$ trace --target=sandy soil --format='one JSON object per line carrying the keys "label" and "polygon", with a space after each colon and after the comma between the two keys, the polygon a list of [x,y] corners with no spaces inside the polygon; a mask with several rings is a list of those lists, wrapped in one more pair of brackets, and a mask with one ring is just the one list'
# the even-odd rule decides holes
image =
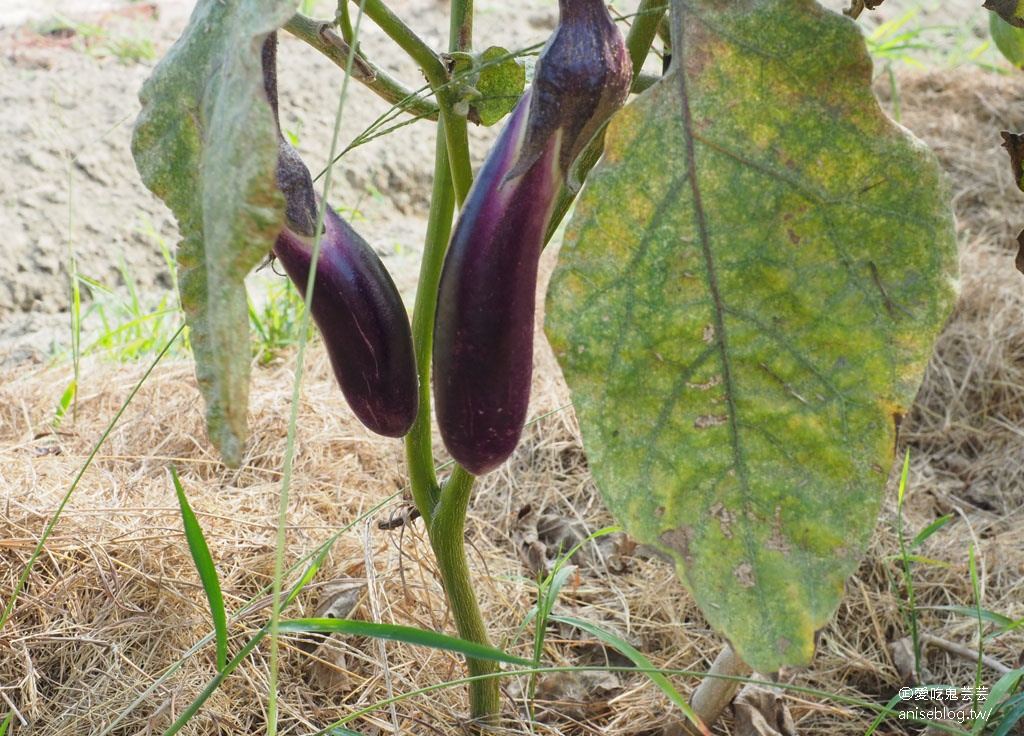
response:
{"label": "sandy soil", "polygon": [[[0,1],[0,104],[5,145],[0,150],[0,212],[6,257],[0,264],[0,364],[41,358],[69,346],[70,271],[73,257],[77,274],[108,288],[123,286],[126,277],[154,302],[171,284],[160,241],[173,250],[177,231],[169,211],[141,185],[128,149],[139,87],[186,20],[192,4],[187,0],[132,3],[122,0],[50,1],[31,3]],[[360,230],[385,258],[405,291],[413,287],[426,207],[433,142],[425,124],[411,127],[349,153],[338,169],[333,200],[361,212]],[[299,135],[300,149],[312,169],[325,162],[336,108],[324,89],[338,89],[342,78],[338,69],[290,36],[281,43],[283,125]],[[900,29],[931,28],[924,36],[935,49],[910,52],[921,59],[944,49],[971,50],[981,43],[983,12],[972,1],[914,3],[889,1],[875,12],[868,25],[895,20],[917,7],[917,12]],[[494,1],[483,5],[477,31],[480,48],[490,40],[510,45],[543,41],[557,18],[553,2],[537,3],[524,13]],[[340,141],[348,141],[388,108],[374,95],[354,84],[343,120]],[[395,4],[428,39],[439,43],[445,26],[443,8],[431,0]],[[369,23],[362,42],[373,58],[414,84],[420,75]],[[493,131],[477,130],[481,156]],[[95,317],[82,325],[86,331],[103,328]],[[70,38],[59,27],[77,26]],[[834,9],[845,5],[839,0],[829,0]],[[87,304],[94,290],[83,289]],[[155,58],[134,58],[147,52]]]}

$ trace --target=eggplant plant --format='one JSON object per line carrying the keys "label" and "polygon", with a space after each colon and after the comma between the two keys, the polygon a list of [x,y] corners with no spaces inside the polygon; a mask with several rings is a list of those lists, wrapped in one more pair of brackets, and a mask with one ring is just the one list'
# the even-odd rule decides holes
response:
{"label": "eggplant plant", "polygon": [[[475,478],[500,466],[515,451],[529,408],[538,258],[554,229],[576,199],[549,291],[546,330],[570,385],[590,466],[608,509],[637,540],[662,550],[742,668],[767,673],[811,661],[816,632],[826,624],[870,537],[891,462],[900,418],[910,407],[933,345],[955,299],[956,243],[946,181],[932,153],[884,116],[870,90],[871,63],[856,23],[808,1],[640,0],[625,38],[602,0],[559,0],[559,24],[538,57],[528,88],[514,53],[473,49],[473,0],[452,0],[449,48],[433,49],[381,0],[354,4],[422,68],[430,93],[415,95],[362,54],[345,0],[331,21],[309,19],[284,0],[199,0],[187,29],[143,87],[132,150],[144,182],[170,205],[179,222],[178,270],[211,440],[227,464],[243,463],[248,382],[244,276],[272,253],[307,297],[340,386],[356,417],[381,435],[404,438],[411,492],[428,534],[460,638],[489,645],[464,552],[464,522]],[[317,195],[307,167],[280,135],[274,45],[277,32],[296,34],[402,111],[435,120],[438,132],[430,213],[412,323],[385,268],[363,239]],[[500,704],[496,661],[469,656],[470,714],[479,729],[498,723]],[[502,121],[504,127],[475,177],[470,164],[467,125]],[[658,33],[670,39],[670,60],[659,75],[643,71]],[[441,480],[431,442],[433,412],[454,468]]]}

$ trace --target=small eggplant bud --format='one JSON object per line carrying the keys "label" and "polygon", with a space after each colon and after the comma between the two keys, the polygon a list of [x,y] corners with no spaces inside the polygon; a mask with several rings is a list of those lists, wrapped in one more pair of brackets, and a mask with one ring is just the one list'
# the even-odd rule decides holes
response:
{"label": "small eggplant bud", "polygon": [[456,224],[442,269],[435,318],[433,356],[436,414],[442,438],[453,459],[478,476],[499,466],[515,450],[524,424],[530,395],[536,283],[539,259],[558,192],[578,155],[628,94],[631,70],[624,43],[601,0],[560,0],[561,22],[539,57],[534,82],[518,103],[469,192]]}
{"label": "small eggplant bud", "polygon": [[[327,207],[312,297],[311,313],[321,333],[337,380],[348,403],[361,422],[374,432],[388,437],[401,437],[409,431],[417,415],[418,403],[418,383],[410,326],[403,302],[385,267],[372,249],[331,207]],[[275,242],[274,253],[298,288],[305,291],[312,261],[313,239],[298,234],[286,227]]]}

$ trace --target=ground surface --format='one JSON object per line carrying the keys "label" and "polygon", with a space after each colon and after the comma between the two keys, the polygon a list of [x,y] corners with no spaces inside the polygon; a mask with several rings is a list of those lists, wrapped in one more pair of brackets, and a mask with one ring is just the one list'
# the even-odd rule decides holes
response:
{"label": "ground surface", "polygon": [[[186,2],[0,2],[0,254],[0,600],[4,604],[36,541],[98,438],[143,372],[144,365],[113,363],[98,349],[83,360],[76,414],[56,423],[54,409],[74,375],[66,360],[53,360],[70,349],[71,269],[98,286],[83,285],[85,346],[117,315],[126,285],[135,285],[146,310],[166,297],[171,278],[160,244],[173,249],[177,231],[169,212],[140,183],[128,150],[138,88],[188,16]],[[164,363],[144,385],[75,491],[0,639],[0,715],[14,708],[17,734],[160,733],[214,674],[209,647],[177,672],[157,681],[209,628],[165,466],[173,460],[203,522],[232,612],[252,601],[231,629],[240,644],[260,624],[272,563],[281,463],[295,359],[287,354],[254,374],[251,426],[255,439],[242,471],[225,470],[205,443],[191,365],[181,358]],[[966,563],[969,546],[977,548],[983,607],[1014,619],[1024,617],[1024,432],[1024,283],[1012,264],[1022,202],[999,146],[999,130],[1024,130],[1024,81],[972,65],[951,69],[982,44],[980,2],[928,3],[902,29],[922,28],[924,70],[894,63],[895,94],[882,57],[876,68],[883,105],[934,149],[953,180],[964,273],[961,301],[942,338],[904,437],[912,452],[911,490],[903,518],[911,536],[944,513],[954,518],[920,550],[941,563],[914,568],[919,606],[975,605]],[[469,525],[483,605],[497,636],[513,637],[533,595],[519,551],[545,550],[609,523],[592,486],[571,415],[562,410],[530,429],[516,457],[478,489]],[[349,419],[321,354],[313,352],[302,394],[288,562],[295,561],[403,486],[401,447],[376,440]],[[603,554],[586,557],[563,605],[568,613],[591,616],[644,650],[658,666],[704,671],[720,645],[666,566],[617,540]],[[875,540],[808,672],[786,675],[794,683],[879,704],[901,685],[901,666],[888,647],[908,633],[898,601],[894,502],[887,500]],[[299,641],[286,647],[282,713],[286,732],[308,733],[355,709],[459,674],[456,658],[358,640],[323,646],[312,660]],[[413,289],[427,203],[433,141],[408,129],[349,153],[339,168],[332,200],[359,212],[358,227],[385,259],[407,296]],[[450,631],[422,531],[379,531],[374,516],[342,535],[300,607],[310,615],[343,585],[369,583],[357,615]],[[610,676],[586,683],[553,677],[543,682],[540,733],[669,734],[678,716],[646,679]],[[281,50],[282,118],[313,169],[326,160],[341,74],[299,42],[286,37]],[[260,733],[264,727],[265,651],[260,649],[189,727],[196,733]],[[511,46],[542,41],[556,21],[556,4],[544,1],[519,11],[497,3],[481,12],[477,30]],[[795,694],[786,701],[801,734],[863,734],[873,718],[865,709]],[[456,687],[401,707],[402,733],[451,733],[464,708]],[[919,614],[923,631],[976,649],[977,624],[964,616],[932,608]],[[609,652],[567,630],[551,632],[550,660],[569,663],[604,662]],[[440,46],[445,9],[432,1],[404,1],[393,6],[430,40]],[[363,89],[353,89],[340,134],[346,142],[388,108]],[[565,404],[553,361],[542,351],[534,391],[534,416]],[[973,663],[933,651],[928,662],[936,681],[964,687],[974,682]],[[413,84],[418,74],[368,29],[363,47]],[[985,649],[1003,663],[1019,667],[1020,633],[985,641]],[[390,732],[391,713],[383,708],[357,725],[363,734]],[[914,6],[889,1],[868,26],[899,19]],[[473,132],[481,156],[493,131]],[[509,686],[507,713],[518,711],[517,690]],[[882,733],[916,733],[893,720]]]}

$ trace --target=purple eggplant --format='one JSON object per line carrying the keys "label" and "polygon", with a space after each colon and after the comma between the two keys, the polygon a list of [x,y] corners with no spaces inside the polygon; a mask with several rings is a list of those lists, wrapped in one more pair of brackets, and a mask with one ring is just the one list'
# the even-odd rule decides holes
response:
{"label": "purple eggplant", "polygon": [[433,362],[436,413],[441,436],[452,457],[471,473],[481,475],[501,465],[518,444],[528,408],[531,379],[536,284],[539,259],[557,195],[563,183],[570,180],[574,160],[611,114],[625,101],[630,83],[630,66],[624,43],[601,0],[560,0],[561,22],[538,59],[534,83],[518,103],[470,189],[451,239],[442,269],[434,327]]}
{"label": "purple eggplant", "polygon": [[[388,272],[374,251],[332,208],[327,207],[312,297],[311,313],[322,335],[337,380],[348,403],[361,422],[374,432],[391,437],[401,437],[409,431],[417,415],[418,403],[418,384],[410,325],[403,302]],[[313,239],[297,234],[286,226],[275,243],[274,254],[298,289],[305,291],[312,261]]]}
{"label": "purple eggplant", "polygon": [[[376,433],[398,438],[409,432],[418,412],[418,380],[410,325],[403,301],[384,265],[369,245],[330,206],[326,207],[310,310],[323,338],[337,380],[350,407],[363,424]],[[286,201],[285,224],[272,250],[298,289],[305,294],[312,263],[319,203],[309,171],[296,150],[282,138],[279,125],[276,62],[277,34],[270,34],[261,51],[265,90],[278,128],[279,152],[275,180]]]}

